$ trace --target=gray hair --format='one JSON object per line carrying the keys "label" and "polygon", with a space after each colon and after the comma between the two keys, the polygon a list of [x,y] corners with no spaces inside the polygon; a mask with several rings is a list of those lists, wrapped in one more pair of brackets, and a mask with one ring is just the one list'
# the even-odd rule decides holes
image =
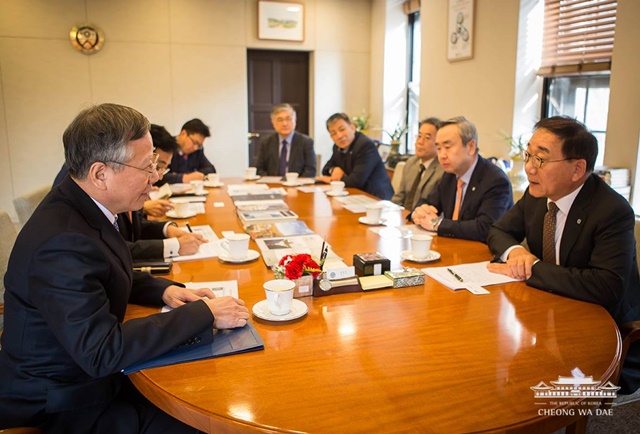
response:
{"label": "gray hair", "polygon": [[478,143],[478,137],[477,130],[475,124],[463,116],[458,116],[449,119],[441,123],[440,128],[449,125],[457,125],[459,133],[461,137],[464,146],[466,146],[471,140],[475,140],[476,145],[476,149],[479,150]]}
{"label": "gray hair", "polygon": [[290,104],[286,103],[282,103],[282,104],[275,105],[272,109],[270,114],[271,118],[275,118],[276,115],[280,112],[284,111],[288,111],[292,112],[292,113],[295,118],[296,114],[296,113],[294,109]]}
{"label": "gray hair", "polygon": [[[96,162],[110,162],[125,163],[133,157],[133,151],[127,146],[130,141],[141,139],[149,132],[150,124],[146,117],[134,109],[124,106],[106,103],[90,107],[80,112],[67,128],[63,135],[66,162],[71,176],[82,181],[87,177],[91,165]],[[114,170],[124,170],[122,166],[118,165]]]}

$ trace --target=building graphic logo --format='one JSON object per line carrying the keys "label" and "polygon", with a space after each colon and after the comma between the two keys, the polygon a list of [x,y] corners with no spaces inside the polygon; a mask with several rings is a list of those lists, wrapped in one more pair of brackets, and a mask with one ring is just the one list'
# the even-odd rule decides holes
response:
{"label": "building graphic logo", "polygon": [[534,392],[535,398],[548,399],[598,398],[605,398],[609,399],[617,397],[617,392],[620,388],[609,381],[601,385],[599,381],[594,381],[592,376],[572,377],[567,377],[559,376],[557,381],[550,381],[552,387],[542,381],[536,386],[530,387]]}

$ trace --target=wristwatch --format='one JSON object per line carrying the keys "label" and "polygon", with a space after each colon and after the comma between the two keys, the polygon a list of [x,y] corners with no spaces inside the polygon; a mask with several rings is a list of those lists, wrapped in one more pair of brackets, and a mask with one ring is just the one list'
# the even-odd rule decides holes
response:
{"label": "wristwatch", "polygon": [[436,217],[430,220],[430,222],[432,227],[434,231],[437,231],[439,224],[442,222],[443,218],[444,217]]}

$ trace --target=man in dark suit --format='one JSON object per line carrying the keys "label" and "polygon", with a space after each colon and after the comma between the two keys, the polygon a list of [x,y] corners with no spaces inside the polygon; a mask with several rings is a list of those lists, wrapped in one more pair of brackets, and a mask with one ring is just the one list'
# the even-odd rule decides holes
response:
{"label": "man in dark suit", "polygon": [[388,174],[376,147],[370,138],[360,132],[357,132],[348,115],[344,113],[336,113],[327,120],[326,125],[334,143],[332,156],[323,168],[322,173],[317,179],[326,183],[333,181],[344,181],[346,187],[357,188],[377,197],[388,200],[393,196],[393,189]]}
{"label": "man in dark suit", "polygon": [[[65,131],[63,138],[69,175],[40,204],[19,235],[11,255],[5,279],[5,321],[0,354],[0,428],[24,425],[37,426],[49,433],[115,432],[120,433],[191,432],[195,431],[156,408],[139,393],[120,372],[124,368],[194,341],[212,341],[212,328],[231,328],[245,325],[249,315],[243,301],[228,297],[216,298],[210,289],[190,291],[168,280],[154,278],[146,273],[133,273],[130,253],[114,225],[118,213],[140,208],[158,175],[147,119],[135,110],[112,104],[103,104],[83,110]],[[122,323],[129,301],[140,304],[169,305],[177,309],[165,314],[158,314]]]}
{"label": "man in dark suit", "polygon": [[210,137],[210,131],[208,126],[203,123],[200,119],[192,119],[184,124],[179,135],[175,137],[180,149],[175,152],[169,167],[170,171],[165,176],[163,180],[166,183],[187,183],[191,181],[199,181],[204,180],[205,176],[210,173],[216,173],[215,167],[207,158],[204,152],[204,142],[207,137]]}
{"label": "man in dark suit", "polygon": [[437,151],[435,144],[437,131],[441,122],[439,119],[431,117],[420,122],[418,134],[415,144],[415,155],[407,160],[403,170],[400,184],[398,189],[392,198],[392,202],[398,205],[403,206],[408,210],[413,210],[418,201],[422,198],[426,198],[431,191],[436,187],[443,175],[444,171],[438,162]]}
{"label": "man in dark suit", "polygon": [[284,103],[275,106],[271,112],[271,121],[276,133],[265,137],[260,141],[257,160],[257,175],[283,176],[288,172],[297,172],[299,176],[312,178],[316,176],[316,158],[313,139],[295,131],[296,125],[296,113],[291,105]]}
{"label": "man in dark suit", "polygon": [[[527,285],[572,298],[602,305],[619,325],[640,319],[640,289],[634,235],[634,213],[628,202],[613,190],[593,172],[598,150],[596,138],[580,122],[564,117],[551,117],[538,122],[524,157],[529,186],[518,203],[493,225],[488,235],[488,245],[497,260],[506,262],[489,264],[489,270],[526,281]],[[620,394],[632,393],[640,387],[640,345],[634,344],[629,350],[620,381]],[[528,249],[519,244],[527,240]]]}
{"label": "man in dark suit", "polygon": [[[147,220],[142,214],[147,214],[159,217],[164,216],[166,211],[173,208],[171,202],[167,200],[145,200],[143,210],[119,213],[117,221],[120,232],[127,244],[134,260],[140,260],[170,258],[180,255],[187,255],[196,253],[200,245],[207,241],[199,234],[189,233],[178,228],[176,222],[160,222]],[[161,181],[167,169],[178,146],[175,140],[163,126],[151,124],[150,131],[155,151],[158,156],[157,165],[159,179]],[[68,169],[65,163],[54,181],[54,187],[61,183],[68,174]]]}
{"label": "man in dark suit", "polygon": [[413,222],[431,231],[436,231],[438,235],[479,241],[485,243],[488,231],[492,223],[503,215],[513,204],[511,184],[504,172],[478,154],[478,140],[476,126],[464,117],[455,117],[442,123],[436,137],[436,144],[439,161],[445,172],[437,188],[432,191],[427,198],[419,201],[411,216]]}

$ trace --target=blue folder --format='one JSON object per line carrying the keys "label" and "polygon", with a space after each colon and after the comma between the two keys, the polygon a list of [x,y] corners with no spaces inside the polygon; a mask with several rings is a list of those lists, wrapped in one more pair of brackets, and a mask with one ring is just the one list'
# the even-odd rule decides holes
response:
{"label": "blue folder", "polygon": [[264,349],[264,343],[252,324],[248,321],[245,327],[226,330],[216,330],[213,343],[198,345],[194,345],[170,351],[162,355],[152,359],[132,365],[122,371],[126,375],[145,369],[175,364],[204,359],[260,350]]}

